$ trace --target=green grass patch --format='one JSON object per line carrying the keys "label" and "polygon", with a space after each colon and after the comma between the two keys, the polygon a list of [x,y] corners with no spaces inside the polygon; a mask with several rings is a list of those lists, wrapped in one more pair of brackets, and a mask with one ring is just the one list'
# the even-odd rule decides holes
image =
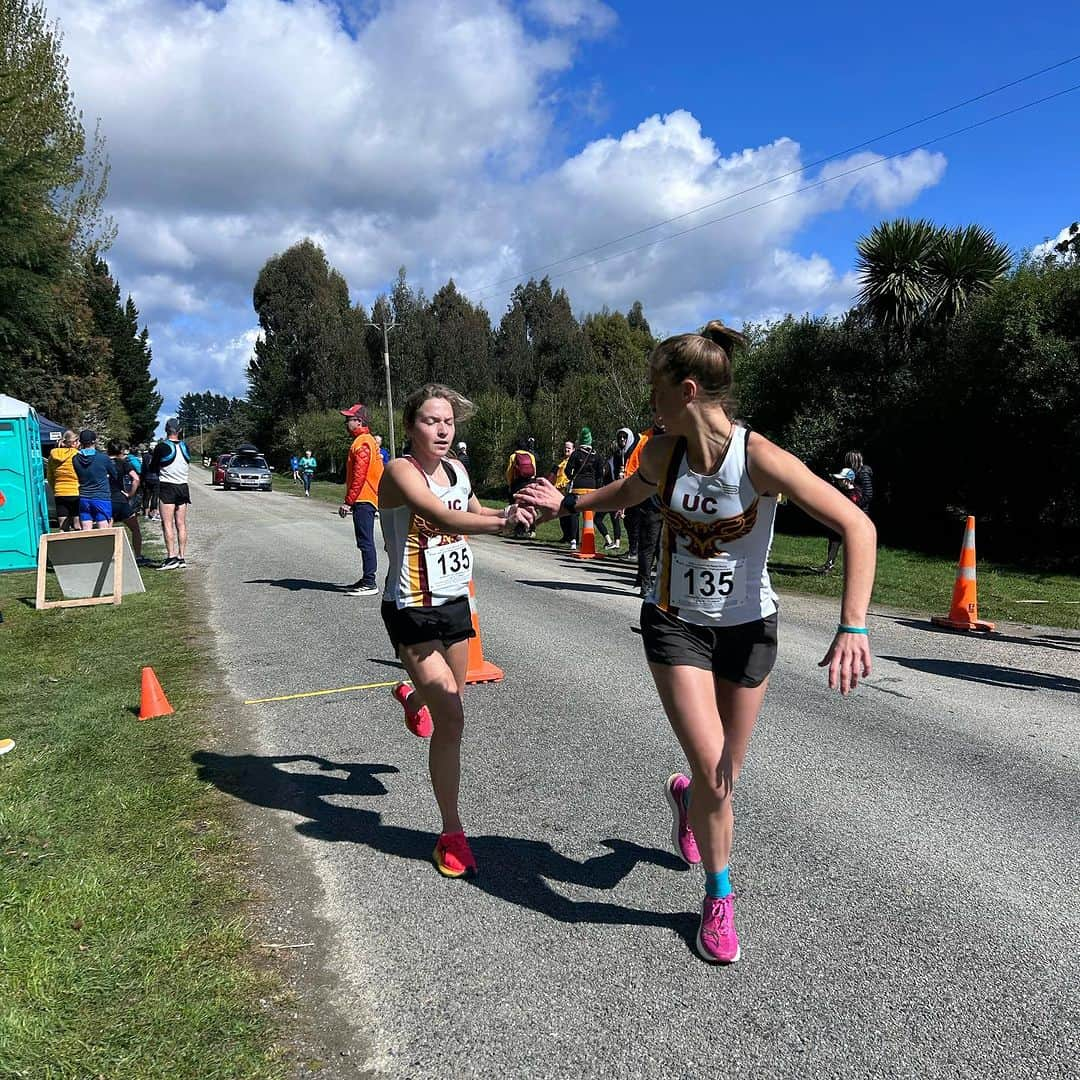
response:
{"label": "green grass patch", "polygon": [[[0,575],[0,684],[4,689],[0,736],[15,739],[16,749],[0,759],[0,1076],[32,1078],[88,1077],[193,1078],[273,1077],[280,1074],[271,1025],[258,1001],[277,992],[269,976],[256,971],[244,911],[248,898],[234,871],[241,853],[223,820],[223,798],[197,779],[190,753],[206,744],[211,702],[199,679],[203,655],[180,573],[144,571],[147,594],[126,597],[121,605],[37,612],[24,601],[34,594],[32,573]],[[153,666],[177,714],[141,723],[136,717],[142,665]]]}
{"label": "green grass patch", "polygon": [[[335,482],[320,480],[314,480],[311,489],[311,498],[339,506],[344,496],[344,484]],[[281,474],[275,473],[272,478],[273,491],[300,498],[304,498],[304,490],[302,484],[294,482],[290,474]]]}

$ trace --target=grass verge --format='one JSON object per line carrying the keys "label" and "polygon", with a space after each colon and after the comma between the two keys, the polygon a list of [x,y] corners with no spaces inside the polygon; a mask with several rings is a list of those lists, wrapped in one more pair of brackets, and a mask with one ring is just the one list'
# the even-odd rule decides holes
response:
{"label": "grass verge", "polygon": [[[1047,573],[982,561],[978,565],[979,609],[981,618],[1080,629],[1080,577]],[[950,603],[957,561],[903,549],[880,546],[878,552],[878,566],[873,599],[876,604],[930,614],[947,614]],[[827,544],[824,538],[776,533],[770,561],[770,573],[777,590],[840,598],[842,582],[842,567],[825,577],[812,570],[824,562]],[[342,485],[318,480],[312,486],[312,497],[337,505],[343,496]],[[538,528],[535,541],[557,546],[561,534],[558,522],[547,522]],[[302,497],[304,491],[288,477],[274,476],[275,490]],[[502,508],[506,500],[483,499],[484,506]],[[613,556],[628,550],[625,535],[619,548]],[[963,529],[957,526],[957,558]]]}
{"label": "grass verge", "polygon": [[[11,1077],[265,1078],[279,1075],[280,1065],[271,1045],[274,1032],[258,1001],[275,991],[269,977],[256,971],[242,908],[248,898],[234,871],[239,852],[222,818],[222,800],[197,779],[190,753],[205,743],[211,703],[200,683],[201,654],[181,574],[144,571],[147,593],[126,597],[122,605],[37,612],[25,601],[33,595],[33,574],[0,575],[0,685],[4,686],[0,736],[15,739],[16,749],[0,759],[0,1076]],[[135,718],[142,665],[153,665],[177,714],[141,723]]]}

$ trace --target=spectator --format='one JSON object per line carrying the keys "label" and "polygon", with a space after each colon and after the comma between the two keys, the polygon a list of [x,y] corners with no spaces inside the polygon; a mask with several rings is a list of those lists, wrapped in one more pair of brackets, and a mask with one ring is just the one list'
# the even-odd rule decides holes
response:
{"label": "spectator", "polygon": [[[508,460],[506,476],[511,501],[514,494],[533,480],[537,474],[537,465],[535,453],[529,447],[529,441],[535,445],[535,441],[519,438]],[[519,538],[535,536],[530,526],[523,522],[518,526],[513,535]]]}
{"label": "spectator", "polygon": [[[845,456],[843,469],[830,476],[835,486],[869,516],[869,509],[873,496],[873,487],[872,470],[864,465],[861,453],[851,450]],[[826,561],[822,566],[814,568],[818,573],[827,574],[833,570],[842,545],[841,535],[830,529],[825,529],[828,542]]]}
{"label": "spectator", "polygon": [[459,460],[467,472],[470,472],[471,462],[470,457],[467,451],[467,445],[463,440],[457,443],[457,460]]}
{"label": "spectator", "polygon": [[163,570],[186,569],[187,511],[190,504],[189,479],[190,452],[182,438],[182,431],[177,418],[167,420],[165,428],[166,438],[157,444],[153,454],[149,471],[158,475],[160,516],[166,549],[166,558],[158,569]]}
{"label": "spectator", "polygon": [[[656,565],[661,528],[660,499],[654,495],[642,503],[627,509],[630,549],[636,557],[638,568],[636,586],[643,597],[648,593]],[[625,472],[627,477],[632,475],[639,469],[642,452],[653,437],[664,433],[663,425],[658,422],[640,435],[627,461]]]}
{"label": "spectator", "polygon": [[103,529],[112,526],[112,513],[110,483],[111,468],[109,458],[96,449],[96,433],[90,429],[84,429],[79,436],[80,448],[73,462],[79,485],[79,515],[83,528]]}
{"label": "spectator", "polygon": [[352,516],[356,545],[361,554],[362,577],[346,590],[346,595],[358,597],[379,595],[376,583],[377,557],[374,541],[374,523],[378,500],[378,488],[383,472],[383,463],[376,440],[369,430],[366,408],[361,402],[340,413],[346,418],[347,430],[352,440],[346,464],[346,495],[338,510],[341,517]]}
{"label": "spectator", "polygon": [[302,482],[304,487],[305,497],[310,497],[310,490],[313,477],[317,465],[317,461],[310,449],[306,449],[303,456],[299,459],[299,468]]}
{"label": "spectator", "polygon": [[290,466],[294,483],[300,483],[299,460],[295,452],[290,459]]}
{"label": "spectator", "polygon": [[[596,531],[605,548],[612,550],[618,549],[621,543],[622,527],[622,511],[601,511],[595,514],[594,522]],[[625,456],[620,454],[618,448],[618,440],[611,442],[609,449],[609,456],[604,460],[602,486],[622,478],[625,473]],[[610,531],[603,526],[605,517],[609,519],[611,527]]]}
{"label": "spectator", "polygon": [[141,476],[143,496],[143,515],[149,520],[159,520],[159,474],[153,470],[153,455],[149,449],[144,449],[142,456],[142,469]]}
{"label": "spectator", "polygon": [[[570,481],[566,473],[568,462],[575,449],[575,444],[570,440],[565,440],[562,458],[553,469],[549,477],[550,482],[564,495],[570,493]],[[576,538],[572,530],[572,522],[570,517],[565,515],[558,518],[562,533],[561,542],[569,543]]]}
{"label": "spectator", "polygon": [[[577,447],[570,456],[565,470],[570,483],[571,494],[579,494],[595,490],[603,485],[603,460],[596,454],[592,444],[592,434],[590,428],[582,426]],[[579,524],[579,517],[576,513],[571,516],[571,550],[576,550]]]}
{"label": "spectator", "polygon": [[383,438],[380,434],[374,436],[380,457],[384,466],[390,461],[390,454],[388,450],[383,447]]}
{"label": "spectator", "polygon": [[47,465],[47,478],[54,495],[58,524],[60,532],[81,529],[79,510],[79,480],[74,467],[74,458],[79,453],[78,438],[73,431],[67,430],[63,434],[60,446],[51,451]]}
{"label": "spectator", "polygon": [[127,447],[118,441],[109,441],[107,448],[112,467],[110,471],[110,491],[113,522],[127,526],[131,534],[133,549],[137,564],[145,565],[147,561],[142,557],[142,541],[138,510],[141,499],[139,494],[140,478],[127,453]]}

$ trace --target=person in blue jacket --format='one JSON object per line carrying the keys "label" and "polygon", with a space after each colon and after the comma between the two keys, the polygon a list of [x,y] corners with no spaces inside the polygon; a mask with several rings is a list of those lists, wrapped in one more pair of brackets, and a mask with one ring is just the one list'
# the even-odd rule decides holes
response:
{"label": "person in blue jacket", "polygon": [[109,457],[96,448],[97,435],[92,429],[83,429],[80,434],[80,451],[74,456],[73,464],[79,483],[79,517],[83,528],[93,528],[98,529],[111,527],[113,522],[110,477],[114,467]]}

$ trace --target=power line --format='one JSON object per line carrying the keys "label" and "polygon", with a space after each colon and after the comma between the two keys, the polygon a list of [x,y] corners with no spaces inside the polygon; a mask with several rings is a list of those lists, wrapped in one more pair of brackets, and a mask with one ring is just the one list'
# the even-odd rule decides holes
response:
{"label": "power line", "polygon": [[[612,246],[681,220],[731,200],[764,188],[780,181],[803,173],[837,158],[842,157],[875,143],[948,114],[1080,60],[1080,53],[1027,74],[881,134],[872,137],[843,150],[837,151],[782,174],[769,178],[749,187],[602,243],[561,258],[485,285],[470,292],[480,297],[505,284],[513,283]],[[989,119],[996,119],[1010,114],[1006,112]],[[888,160],[899,155],[894,154],[882,160]],[[947,135],[934,140],[938,141],[951,136]],[[677,232],[674,236],[683,235]]]}
{"label": "power line", "polygon": [[[1054,93],[983,119],[908,148],[873,160],[823,179],[701,223],[646,243],[620,251],[583,265],[558,272],[554,277],[565,277],[658,245],[742,215],[751,211],[824,186],[835,181],[957,136],[1079,90],[1079,83]],[[486,292],[468,294],[481,302],[495,286],[488,286]],[[755,190],[750,188],[729,198]],[[641,230],[624,238],[640,235]],[[520,280],[520,276],[510,280]]]}

